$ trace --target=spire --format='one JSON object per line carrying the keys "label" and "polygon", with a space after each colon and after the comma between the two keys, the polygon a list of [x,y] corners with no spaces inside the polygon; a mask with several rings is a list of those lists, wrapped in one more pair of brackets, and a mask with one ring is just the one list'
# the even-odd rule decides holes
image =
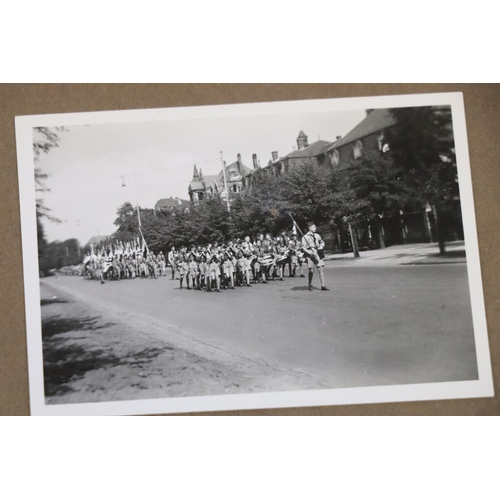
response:
{"label": "spire", "polygon": [[199,176],[196,165],[194,165],[193,174],[193,180],[199,180]]}

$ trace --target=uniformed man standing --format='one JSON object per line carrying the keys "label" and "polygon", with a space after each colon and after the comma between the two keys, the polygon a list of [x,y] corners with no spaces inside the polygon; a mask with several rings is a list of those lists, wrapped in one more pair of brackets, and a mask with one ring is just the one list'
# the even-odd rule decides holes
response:
{"label": "uniformed man standing", "polygon": [[309,230],[302,238],[301,242],[303,251],[307,257],[308,271],[309,290],[313,291],[312,281],[314,273],[314,269],[318,268],[321,286],[321,290],[326,291],[330,290],[325,285],[323,251],[325,244],[319,234],[316,233],[316,226],[313,222],[308,224]]}

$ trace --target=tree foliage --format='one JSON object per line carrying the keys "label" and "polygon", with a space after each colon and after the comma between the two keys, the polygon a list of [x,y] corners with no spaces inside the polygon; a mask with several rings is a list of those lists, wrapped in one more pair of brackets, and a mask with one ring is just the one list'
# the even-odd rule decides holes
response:
{"label": "tree foliage", "polygon": [[459,197],[458,177],[451,111],[451,106],[440,106],[438,107],[419,107],[390,109],[397,122],[397,126],[391,128],[388,132],[388,137],[391,147],[391,154],[394,159],[404,170],[404,182],[413,191],[414,199],[422,204],[428,203],[435,208],[439,244],[441,253],[445,252],[445,236],[455,218],[453,207]]}

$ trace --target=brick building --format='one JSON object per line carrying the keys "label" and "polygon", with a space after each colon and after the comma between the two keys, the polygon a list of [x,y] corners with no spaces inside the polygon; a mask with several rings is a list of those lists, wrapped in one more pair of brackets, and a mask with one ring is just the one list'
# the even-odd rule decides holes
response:
{"label": "brick building", "polygon": [[271,153],[272,157],[269,161],[267,165],[261,168],[258,164],[255,153],[253,156],[254,169],[245,175],[242,181],[242,189],[251,188],[254,176],[259,175],[268,175],[277,176],[286,174],[292,169],[297,166],[312,165],[323,167],[331,167],[330,156],[326,153],[334,143],[322,140],[318,140],[309,144],[307,135],[301,130],[297,138],[297,149],[295,149],[284,156],[280,157],[276,150]]}

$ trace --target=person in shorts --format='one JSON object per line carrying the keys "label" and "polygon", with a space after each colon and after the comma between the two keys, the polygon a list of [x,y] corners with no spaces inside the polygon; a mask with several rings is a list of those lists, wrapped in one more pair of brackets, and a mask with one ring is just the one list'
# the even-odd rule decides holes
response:
{"label": "person in shorts", "polygon": [[322,291],[329,291],[325,284],[323,253],[323,251],[325,244],[321,237],[316,231],[316,226],[313,222],[308,224],[309,230],[302,238],[301,244],[307,260],[308,272],[308,287],[311,292],[313,289],[312,281],[314,273],[314,269],[317,268],[318,270]]}

